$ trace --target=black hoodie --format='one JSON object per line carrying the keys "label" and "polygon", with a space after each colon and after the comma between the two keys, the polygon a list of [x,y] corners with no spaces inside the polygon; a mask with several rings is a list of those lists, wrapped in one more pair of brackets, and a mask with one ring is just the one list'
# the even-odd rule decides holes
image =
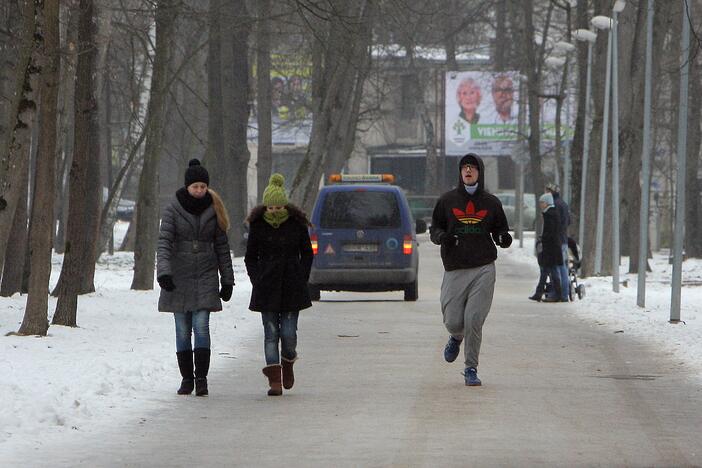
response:
{"label": "black hoodie", "polygon": [[[477,267],[494,262],[497,257],[496,242],[499,235],[510,231],[500,200],[484,189],[484,164],[478,155],[469,153],[460,160],[459,167],[459,179],[457,188],[445,193],[438,200],[433,212],[430,232],[432,242],[441,245],[441,257],[446,271]],[[468,193],[461,178],[460,169],[466,163],[476,164],[479,168],[478,187],[473,196]]]}

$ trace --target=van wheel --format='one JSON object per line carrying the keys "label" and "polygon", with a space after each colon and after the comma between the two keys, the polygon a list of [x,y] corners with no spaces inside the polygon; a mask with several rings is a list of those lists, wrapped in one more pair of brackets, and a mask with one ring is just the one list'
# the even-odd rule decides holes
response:
{"label": "van wheel", "polygon": [[308,289],[311,302],[312,301],[319,301],[321,296],[321,293],[320,288],[312,284],[308,283]]}
{"label": "van wheel", "polygon": [[418,297],[418,280],[413,281],[415,282],[409,284],[405,286],[404,291],[404,301],[417,301]]}

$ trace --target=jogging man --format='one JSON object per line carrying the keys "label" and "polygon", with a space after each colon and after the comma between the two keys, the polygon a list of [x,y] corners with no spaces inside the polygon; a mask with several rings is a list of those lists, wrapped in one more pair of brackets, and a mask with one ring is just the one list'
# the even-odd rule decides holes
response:
{"label": "jogging man", "polygon": [[469,153],[460,160],[458,186],[440,197],[434,209],[430,233],[432,242],[441,246],[441,256],[445,271],[440,296],[444,324],[450,335],[444,350],[444,357],[447,362],[453,362],[459,354],[461,344],[465,339],[465,384],[469,386],[480,386],[481,382],[477,375],[478,360],[482,336],[482,328],[491,306],[495,282],[495,261],[497,257],[496,244],[502,248],[508,248],[512,242],[506,217],[499,199],[486,191],[484,187],[484,164],[477,155]]}

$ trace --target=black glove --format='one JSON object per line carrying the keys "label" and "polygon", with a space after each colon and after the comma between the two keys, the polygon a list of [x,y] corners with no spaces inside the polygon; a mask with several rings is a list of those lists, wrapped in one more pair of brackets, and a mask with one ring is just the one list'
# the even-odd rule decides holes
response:
{"label": "black glove", "polygon": [[222,285],[219,293],[219,297],[225,302],[229,301],[232,295],[233,289],[233,285]]}
{"label": "black glove", "polygon": [[506,232],[498,234],[496,239],[494,239],[497,245],[502,248],[507,248],[511,245],[512,241],[513,240],[511,236],[508,232]]}
{"label": "black glove", "polygon": [[174,290],[175,289],[175,285],[173,281],[173,279],[171,275],[164,275],[157,278],[157,281],[160,287],[164,290],[170,292]]}

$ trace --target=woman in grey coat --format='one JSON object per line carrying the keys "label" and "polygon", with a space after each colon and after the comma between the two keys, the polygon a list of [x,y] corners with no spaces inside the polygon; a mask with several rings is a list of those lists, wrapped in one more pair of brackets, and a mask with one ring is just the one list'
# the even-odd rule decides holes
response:
{"label": "woman in grey coat", "polygon": [[[182,379],[178,394],[185,395],[195,390],[197,396],[208,395],[207,379],[210,359],[209,313],[222,310],[221,300],[227,301],[231,298],[234,282],[233,270],[227,233],[229,226],[228,214],[221,199],[214,191],[208,188],[209,174],[197,159],[192,159],[185,173],[185,186],[177,191],[174,198],[165,208],[162,216],[157,251],[157,280],[161,288],[158,306],[159,311],[173,313],[175,318],[177,359]],[[190,339],[194,333],[194,347]]]}

